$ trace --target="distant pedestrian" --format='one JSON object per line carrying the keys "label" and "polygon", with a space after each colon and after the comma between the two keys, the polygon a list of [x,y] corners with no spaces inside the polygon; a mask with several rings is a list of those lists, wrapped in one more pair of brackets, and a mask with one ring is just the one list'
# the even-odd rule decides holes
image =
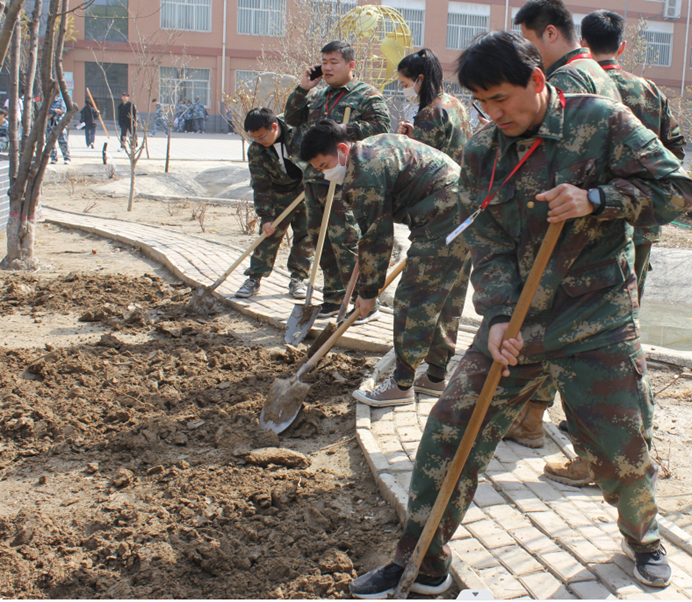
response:
{"label": "distant pedestrian", "polygon": [[168,134],[168,124],[166,120],[163,108],[159,102],[155,99],[151,102],[155,104],[155,122],[154,127],[151,133],[152,136],[155,136],[157,129],[160,128],[164,130],[167,136]]}
{"label": "distant pedestrian", "polygon": [[226,114],[225,118],[228,126],[228,133],[229,135],[234,133],[233,118],[233,116],[230,107],[226,109]]}
{"label": "distant pedestrian", "polygon": [[176,131],[180,133],[184,131],[184,114],[186,110],[186,106],[184,100],[181,99],[178,103],[176,110],[176,114],[174,122],[176,126]]}
{"label": "distant pedestrian", "polygon": [[0,152],[6,152],[9,148],[9,137],[8,128],[7,111],[4,109],[0,109]]}
{"label": "distant pedestrian", "polygon": [[194,131],[198,133],[205,133],[206,127],[206,119],[208,114],[205,107],[203,103],[200,102],[200,98],[196,97],[193,107]]}
{"label": "distant pedestrian", "polygon": [[[62,118],[66,111],[66,105],[59,91],[50,107],[48,122],[46,128],[46,140]],[[71,158],[68,143],[68,133],[66,127],[59,135],[57,141],[62,153],[65,165],[71,163]],[[58,161],[57,149],[54,142],[50,154],[50,163],[55,165]]]}
{"label": "distant pedestrian", "polygon": [[187,100],[184,115],[185,127],[184,132],[194,132],[194,109],[193,104],[191,100]]}
{"label": "distant pedestrian", "polygon": [[121,146],[119,150],[126,149],[126,143],[128,135],[132,135],[134,142],[134,146],[136,146],[136,124],[137,114],[136,107],[131,103],[129,94],[124,91],[121,97],[122,102],[118,107],[118,122],[121,132],[120,138]]}
{"label": "distant pedestrian", "polygon": [[94,106],[89,97],[85,97],[85,106],[81,109],[80,114],[81,122],[85,124],[84,129],[85,139],[87,148],[94,149],[95,134],[99,112]]}

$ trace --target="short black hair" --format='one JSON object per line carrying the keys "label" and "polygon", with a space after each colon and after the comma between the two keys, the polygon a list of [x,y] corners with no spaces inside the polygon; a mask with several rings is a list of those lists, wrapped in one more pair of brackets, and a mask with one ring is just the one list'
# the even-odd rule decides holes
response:
{"label": "short black hair", "polygon": [[520,8],[514,19],[514,24],[519,25],[523,24],[526,28],[535,32],[538,37],[542,37],[545,30],[548,25],[552,25],[557,28],[569,43],[574,43],[578,42],[576,30],[572,15],[562,0],[530,0]]}
{"label": "short black hair", "polygon": [[263,128],[268,128],[273,124],[278,122],[277,117],[274,112],[269,108],[261,107],[252,109],[247,114],[244,123],[244,128],[246,132],[255,132]]}
{"label": "short black hair", "polygon": [[157,99],[152,99],[152,103],[157,103]]}
{"label": "short black hair", "polygon": [[308,162],[320,155],[333,155],[337,154],[337,144],[350,141],[350,139],[344,128],[331,119],[323,119],[308,129],[301,143],[299,155],[301,160]]}
{"label": "short black hair", "polygon": [[355,50],[349,43],[340,41],[333,41],[325,45],[321,50],[321,54],[328,54],[338,52],[344,59],[348,63],[355,60]]}
{"label": "short black hair", "polygon": [[526,87],[536,68],[544,69],[542,59],[537,48],[530,42],[517,34],[501,30],[477,35],[458,58],[456,72],[460,85],[474,92],[480,88],[484,90],[506,83],[516,86]]}
{"label": "short black hair", "polygon": [[398,65],[397,70],[405,77],[414,81],[422,74],[424,77],[419,94],[420,101],[419,110],[421,110],[433,102],[442,91],[443,71],[439,59],[433,51],[427,48],[424,48],[417,52],[409,55],[403,58]]}
{"label": "short black hair", "polygon": [[621,44],[625,38],[625,21],[623,17],[615,12],[603,10],[599,10],[591,13],[584,17],[581,24],[581,34],[586,43],[593,52],[597,54],[609,54],[617,52]]}
{"label": "short black hair", "polygon": [[0,114],[5,116],[6,118],[8,115],[8,111],[4,107],[0,107]]}
{"label": "short black hair", "polygon": [[121,96],[125,96],[129,97],[130,96],[128,92],[127,91],[123,91],[125,92],[122,92]]}

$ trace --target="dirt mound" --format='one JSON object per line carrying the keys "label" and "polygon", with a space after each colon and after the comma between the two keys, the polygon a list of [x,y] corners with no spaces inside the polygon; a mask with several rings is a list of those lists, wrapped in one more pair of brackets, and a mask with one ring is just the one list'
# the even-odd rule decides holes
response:
{"label": "dirt mound", "polygon": [[[188,295],[156,278],[100,277],[75,274],[53,281],[13,275],[5,279],[1,311],[66,311],[84,307],[83,320],[100,321],[112,327],[97,344],[45,350],[19,349],[0,351],[0,466],[5,494],[0,493],[0,597],[219,598],[344,597],[354,569],[373,546],[397,529],[394,512],[378,501],[372,479],[347,477],[330,468],[324,457],[340,448],[308,451],[311,439],[331,432],[336,440],[353,432],[353,404],[350,394],[365,373],[365,359],[339,353],[328,357],[322,369],[304,378],[311,386],[303,413],[281,437],[258,428],[258,416],[274,379],[291,377],[304,356],[246,345],[214,320],[204,321],[184,313]],[[148,333],[145,343],[128,343],[123,333]],[[357,453],[344,445],[341,453]],[[363,499],[371,510],[364,513]]]}

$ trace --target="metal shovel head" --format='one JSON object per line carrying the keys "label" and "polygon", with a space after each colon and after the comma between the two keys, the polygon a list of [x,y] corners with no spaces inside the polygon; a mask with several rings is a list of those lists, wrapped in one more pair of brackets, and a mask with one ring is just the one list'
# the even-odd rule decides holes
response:
{"label": "metal shovel head", "polygon": [[303,383],[295,377],[288,379],[276,379],[262,410],[259,422],[261,429],[270,430],[278,434],[287,429],[297,417],[302,407],[303,402],[311,386]]}
{"label": "metal shovel head", "polygon": [[337,330],[340,324],[335,322],[331,322],[327,324],[327,325],[313,342],[308,350],[307,354],[308,358],[312,357],[329,339]]}
{"label": "metal shovel head", "polygon": [[206,288],[200,288],[194,292],[192,297],[185,308],[189,311],[204,316],[208,316],[213,311],[215,304],[215,300],[212,292],[211,292]]}
{"label": "metal shovel head", "polygon": [[320,306],[304,305],[298,305],[296,304],[287,322],[284,343],[295,346],[303,340],[307,335],[315,321],[320,310]]}

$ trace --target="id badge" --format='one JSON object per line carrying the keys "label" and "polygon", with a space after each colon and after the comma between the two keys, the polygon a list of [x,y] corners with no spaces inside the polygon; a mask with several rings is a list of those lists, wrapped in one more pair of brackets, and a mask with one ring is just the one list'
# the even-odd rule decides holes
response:
{"label": "id badge", "polygon": [[448,245],[454,240],[465,230],[473,223],[482,210],[483,209],[478,209],[452,232],[446,237],[446,244]]}

